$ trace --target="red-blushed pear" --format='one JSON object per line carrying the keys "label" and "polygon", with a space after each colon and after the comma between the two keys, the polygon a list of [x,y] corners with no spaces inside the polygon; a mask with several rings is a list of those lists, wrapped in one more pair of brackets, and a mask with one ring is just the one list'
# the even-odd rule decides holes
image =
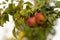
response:
{"label": "red-blushed pear", "polygon": [[30,17],[27,21],[28,26],[31,27],[35,27],[36,24],[35,17]]}
{"label": "red-blushed pear", "polygon": [[41,24],[43,24],[45,20],[45,18],[43,14],[41,13],[43,12],[40,12],[36,14],[35,19],[36,23]]}

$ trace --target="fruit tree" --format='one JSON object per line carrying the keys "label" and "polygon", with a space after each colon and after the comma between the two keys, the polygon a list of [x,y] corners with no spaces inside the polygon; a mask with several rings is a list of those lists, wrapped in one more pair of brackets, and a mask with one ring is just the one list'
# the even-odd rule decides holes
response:
{"label": "fruit tree", "polygon": [[[25,0],[17,0],[15,1],[19,3],[18,4],[16,7],[15,4],[12,2],[15,0],[11,0],[11,2],[2,14],[2,10],[4,10],[0,8],[0,26],[4,26],[2,25],[7,21],[9,21],[9,16],[10,14],[13,18],[15,25],[15,26],[12,32],[13,32],[13,34],[15,38],[15,40],[22,40],[25,36],[27,39],[28,40],[46,40],[48,35],[50,34],[53,35],[55,34],[55,31],[53,27],[55,24],[53,23],[57,20],[56,19],[60,17],[60,11],[56,10],[53,9],[58,8],[60,8],[59,4],[60,6],[60,1],[55,1],[57,0],[53,1],[55,0],[34,0],[34,5],[30,2],[29,1],[25,2],[23,1]],[[24,5],[26,4],[26,8],[24,10],[23,5]],[[2,3],[4,4],[0,4],[1,5],[5,4],[5,2]],[[7,0],[6,0],[7,2],[9,1]],[[17,32],[16,30],[17,28]],[[9,14],[9,15],[8,16],[8,14]],[[52,33],[52,31],[53,31],[53,32]]]}

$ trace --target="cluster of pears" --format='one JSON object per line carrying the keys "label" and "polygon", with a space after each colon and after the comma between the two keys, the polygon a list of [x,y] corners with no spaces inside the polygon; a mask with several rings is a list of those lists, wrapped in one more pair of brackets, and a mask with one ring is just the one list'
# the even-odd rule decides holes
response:
{"label": "cluster of pears", "polygon": [[27,23],[29,27],[37,27],[35,26],[44,24],[45,20],[45,18],[42,12],[40,10],[38,11],[37,12],[35,16],[32,16],[27,19]]}

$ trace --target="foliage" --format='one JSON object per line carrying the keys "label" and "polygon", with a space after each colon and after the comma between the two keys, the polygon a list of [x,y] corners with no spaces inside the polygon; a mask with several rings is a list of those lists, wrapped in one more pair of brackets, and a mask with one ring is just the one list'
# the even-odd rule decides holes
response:
{"label": "foliage", "polygon": [[[12,15],[13,16],[13,20],[14,20],[15,26],[12,32],[13,32],[13,34],[16,38],[19,38],[20,37],[20,35],[25,35],[22,37],[22,39],[21,38],[19,40],[21,39],[22,40],[23,39],[23,37],[27,37],[28,38],[28,40],[46,40],[47,39],[47,37],[49,34],[52,34],[53,35],[55,34],[55,31],[52,26],[54,26],[54,21],[56,21],[56,19],[60,17],[60,12],[56,12],[56,11],[54,11],[54,8],[60,8],[59,4],[60,5],[60,1],[57,1],[55,3],[56,6],[51,6],[49,5],[50,1],[49,0],[34,0],[35,3],[35,5],[32,4],[32,3],[29,2],[26,2],[24,3],[24,1],[23,0],[17,0],[18,1],[18,5],[16,7],[15,4],[13,3],[14,0],[11,0],[11,2],[2,14],[0,9],[0,26],[3,26],[3,25],[6,21],[9,21],[9,15]],[[40,16],[37,16],[38,22],[36,22],[36,25],[34,27],[33,26],[29,26],[28,23],[31,23],[31,25],[34,25],[33,23],[35,23],[33,20],[36,20],[36,19],[34,19],[32,20],[32,19],[29,20],[29,22],[27,22],[27,21],[29,18],[35,17],[39,12],[40,14],[39,14]],[[19,31],[26,32],[24,34],[22,33],[21,34],[19,33]],[[25,5],[26,4],[26,8],[25,9],[23,9],[23,5]],[[19,30],[16,32],[16,29]],[[8,2],[8,0],[6,0]],[[54,31],[52,32],[52,30]],[[40,13],[40,12],[42,12]],[[10,14],[8,15],[8,14]],[[38,17],[40,17],[38,18]],[[38,23],[38,22],[40,22]],[[20,34],[18,35],[18,34]],[[4,3],[5,4],[5,3]],[[42,14],[41,13],[42,13]],[[41,15],[40,15],[41,14]],[[41,21],[40,21],[41,20]],[[18,36],[19,36],[19,37]]]}

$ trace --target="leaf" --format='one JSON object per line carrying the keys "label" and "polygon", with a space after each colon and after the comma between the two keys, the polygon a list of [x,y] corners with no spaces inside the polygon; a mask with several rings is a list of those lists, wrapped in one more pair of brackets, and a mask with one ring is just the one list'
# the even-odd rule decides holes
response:
{"label": "leaf", "polygon": [[16,33],[15,28],[14,26],[13,32],[12,30],[14,37],[16,37]]}
{"label": "leaf", "polygon": [[3,1],[2,4],[6,4],[7,3]]}
{"label": "leaf", "polygon": [[2,27],[5,22],[6,24],[6,21],[9,21],[9,17],[7,13],[5,11],[0,17],[0,24]]}
{"label": "leaf", "polygon": [[26,12],[26,10],[21,10],[19,14],[21,14],[19,15],[23,17],[27,15]]}
{"label": "leaf", "polygon": [[24,10],[21,10],[20,13],[20,15],[24,16]]}
{"label": "leaf", "polygon": [[14,0],[11,0],[12,4]]}
{"label": "leaf", "polygon": [[51,18],[52,17],[48,18],[49,23],[52,24],[53,24]]}
{"label": "leaf", "polygon": [[30,5],[34,5],[33,4],[29,2],[25,2],[24,4]]}
{"label": "leaf", "polygon": [[17,12],[16,11],[15,7],[16,9],[15,4],[11,3],[10,3],[8,7],[9,8],[6,8],[5,12],[6,10],[7,14],[13,15]]}
{"label": "leaf", "polygon": [[8,0],[4,0],[7,2],[8,2]]}
{"label": "leaf", "polygon": [[5,11],[2,15],[2,19],[4,22],[9,21],[9,17],[7,13]]}
{"label": "leaf", "polygon": [[16,13],[13,15],[14,19],[14,20],[18,20],[20,17],[21,16],[17,13]]}
{"label": "leaf", "polygon": [[59,4],[60,6],[60,1],[56,1],[55,5],[56,5],[57,8],[60,8]]}
{"label": "leaf", "polygon": [[20,30],[20,25],[16,19],[15,23],[15,27],[19,30]]}
{"label": "leaf", "polygon": [[16,0],[16,2],[19,2],[21,0]]}
{"label": "leaf", "polygon": [[49,22],[49,23],[53,24],[53,23],[56,19],[56,18],[55,14],[51,13],[53,14],[49,14],[49,16],[47,18]]}
{"label": "leaf", "polygon": [[32,6],[28,5],[26,5],[26,8],[27,10],[32,8]]}
{"label": "leaf", "polygon": [[2,9],[0,7],[0,26],[3,26],[2,21],[2,14],[1,13]]}
{"label": "leaf", "polygon": [[56,17],[59,18],[60,18],[60,11],[59,11]]}
{"label": "leaf", "polygon": [[15,8],[15,4],[11,3],[10,3],[8,7],[9,8],[11,8],[11,10]]}
{"label": "leaf", "polygon": [[35,6],[39,8],[43,6],[44,5],[46,0],[34,0],[35,2]]}
{"label": "leaf", "polygon": [[51,29],[53,30],[50,30],[50,33],[53,35],[55,35],[56,32],[55,29]]}
{"label": "leaf", "polygon": [[31,10],[33,6],[33,4],[29,2],[25,2],[24,4],[28,4],[26,6],[27,11],[29,8]]}
{"label": "leaf", "polygon": [[21,10],[23,9],[23,7],[24,1],[22,0],[20,0],[17,7]]}
{"label": "leaf", "polygon": [[0,26],[2,26],[1,21],[2,17],[0,13]]}

